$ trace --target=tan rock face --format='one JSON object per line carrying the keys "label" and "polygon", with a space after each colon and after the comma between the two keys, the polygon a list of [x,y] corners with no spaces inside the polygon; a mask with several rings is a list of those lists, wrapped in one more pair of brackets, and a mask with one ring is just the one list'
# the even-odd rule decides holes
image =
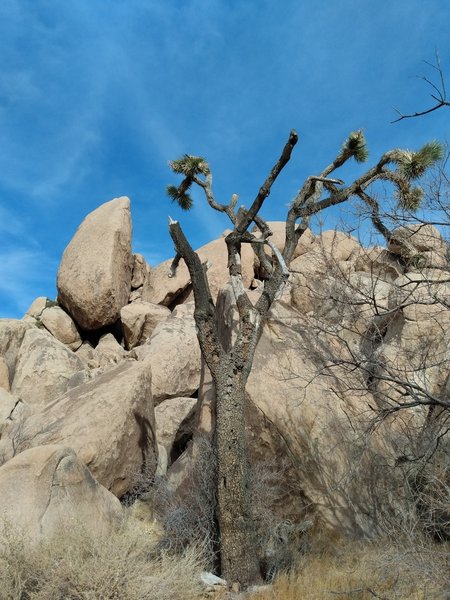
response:
{"label": "tan rock face", "polygon": [[150,474],[153,464],[155,469],[157,462],[154,413],[151,392],[151,370],[149,364],[127,361],[105,372],[92,381],[78,386],[26,419],[22,428],[18,451],[41,445],[62,444],[72,447],[97,480],[116,495],[121,496],[131,487],[144,462]]}
{"label": "tan rock face", "polygon": [[130,202],[128,198],[122,197],[105,203],[87,216],[64,252],[58,273],[57,284],[59,301],[81,328],[89,330],[94,330],[113,323],[118,319],[121,308],[127,304],[131,285],[131,271],[132,267]]}
{"label": "tan rock face", "polygon": [[88,530],[104,534],[119,526],[123,517],[122,508],[117,498],[97,482],[86,467],[71,449],[63,446],[47,445],[28,450],[16,456],[0,468],[0,531],[6,524],[22,531],[32,544],[43,538],[48,537],[66,527],[82,525]]}
{"label": "tan rock face", "polygon": [[354,262],[355,271],[369,273],[373,276],[389,282],[394,280],[404,272],[404,268],[396,256],[379,246],[369,248],[362,248],[350,257]]}
{"label": "tan rock face", "polygon": [[58,340],[68,346],[71,350],[75,351],[81,346],[82,342],[81,338],[74,322],[70,316],[58,306],[45,308],[41,315],[41,321],[45,328]]}
{"label": "tan rock face", "polygon": [[415,248],[419,252],[433,251],[439,254],[442,253],[446,245],[439,231],[433,225],[427,224],[419,224],[400,227],[394,230],[392,234],[392,238],[389,243],[388,248],[392,253],[401,254],[404,252],[404,248],[398,243],[398,240],[404,240]]}
{"label": "tan rock face", "polygon": [[26,312],[26,315],[32,317],[36,319],[40,318],[42,313],[47,306],[49,301],[47,297],[37,297],[32,303]]}
{"label": "tan rock face", "polygon": [[364,272],[355,272],[334,280],[329,287],[329,299],[315,312],[316,316],[337,324],[354,332],[359,336],[363,335],[368,329],[374,318],[389,312],[389,299],[394,285],[384,281],[372,274]]}
{"label": "tan rock face", "polygon": [[[418,398],[424,397],[428,394],[441,398],[448,380],[448,366],[450,358],[450,286],[447,272],[437,269],[424,269],[419,273],[406,273],[397,279],[389,295],[389,304],[393,314],[398,315],[388,326],[382,343],[375,353],[376,374],[387,375],[384,379],[374,379],[374,388],[381,399],[388,397],[393,401],[405,402],[405,398],[402,394],[404,390],[395,380],[411,385]],[[428,407],[419,407],[412,412],[421,417],[420,424],[426,418]]]}
{"label": "tan rock face", "polygon": [[393,289],[390,298],[390,308],[401,307],[416,304],[424,304],[433,305],[440,304],[446,306],[450,300],[450,286],[448,273],[438,269],[424,269],[419,273],[409,272],[399,277],[395,280]]}
{"label": "tan rock face", "polygon": [[76,372],[83,369],[83,364],[79,358],[62,343],[57,340],[47,331],[33,328],[26,332],[18,355],[14,378],[11,388],[13,395],[31,404],[45,404],[49,403],[66,392],[69,380]]}
{"label": "tan rock face", "polygon": [[325,257],[333,259],[335,261],[344,261],[349,259],[353,253],[359,251],[361,245],[351,236],[340,231],[329,230],[321,233],[315,240],[313,250],[324,253]]}
{"label": "tan rock face", "polygon": [[99,367],[104,368],[120,363],[125,357],[125,351],[117,341],[113,334],[109,333],[103,335],[100,339],[94,351],[94,358],[97,362]]}
{"label": "tan rock face", "polygon": [[13,396],[4,389],[0,388],[0,466],[14,456],[16,447],[20,439],[20,435],[24,421],[32,412],[29,406],[24,403]]}
{"label": "tan rock face", "polygon": [[95,350],[91,343],[87,341],[85,341],[76,352],[76,356],[81,360],[86,368],[90,369],[94,369],[100,367],[98,358],[95,353]]}
{"label": "tan rock face", "polygon": [[192,303],[177,306],[168,319],[158,325],[147,343],[134,349],[136,357],[147,360],[151,366],[152,376],[152,392],[155,405],[168,398],[179,397],[190,397],[198,389],[200,381],[201,355],[197,338],[193,313],[194,307]]}
{"label": "tan rock face", "polygon": [[9,375],[9,382],[11,383],[14,377],[17,358],[26,331],[32,328],[31,324],[22,321],[10,319],[0,319],[0,356],[2,356],[8,367]]}
{"label": "tan rock face", "polygon": [[164,446],[169,457],[171,453],[173,444],[175,440],[176,435],[179,430],[181,425],[192,412],[196,406],[197,400],[194,398],[186,398],[180,397],[165,400],[155,408],[156,432],[158,443]]}
{"label": "tan rock face", "polygon": [[2,388],[7,391],[10,391],[10,386],[9,371],[8,366],[4,357],[0,356],[0,388]]}
{"label": "tan rock face", "polygon": [[134,290],[143,286],[151,270],[144,257],[140,254],[133,254],[133,264],[131,284],[131,288]]}
{"label": "tan rock face", "polygon": [[[180,263],[175,277],[168,277],[172,260],[168,260],[159,265],[152,270],[143,290],[142,301],[169,306],[183,293],[190,287],[189,271],[182,260]],[[226,242],[222,239],[217,239],[196,250],[202,262],[208,264],[207,274],[212,296],[214,301],[221,287],[229,281],[227,265],[228,261]],[[244,287],[250,287],[254,274],[254,256],[249,244],[243,244],[241,251],[241,264],[244,283]]]}
{"label": "tan rock face", "polygon": [[327,254],[315,243],[313,249],[292,261],[290,268],[291,273],[290,280],[290,293],[292,305],[303,314],[311,313],[325,315],[336,305],[330,306],[333,296],[333,291],[339,281],[347,281],[354,271],[354,263],[350,260],[338,260]]}
{"label": "tan rock face", "polygon": [[127,349],[130,349],[145,342],[152,334],[157,325],[161,322],[166,320],[170,315],[170,311],[167,307],[160,305],[137,301],[127,305],[121,309],[121,319],[125,341]]}

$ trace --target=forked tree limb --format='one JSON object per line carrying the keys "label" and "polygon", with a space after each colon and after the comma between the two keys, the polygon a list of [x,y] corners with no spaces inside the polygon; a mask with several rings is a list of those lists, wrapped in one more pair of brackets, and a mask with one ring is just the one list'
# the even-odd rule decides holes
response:
{"label": "forked tree limb", "polygon": [[273,184],[287,163],[290,159],[292,151],[298,141],[298,135],[296,131],[292,130],[287,141],[280,157],[270,172],[264,183],[261,187],[257,195],[250,208],[239,222],[236,227],[237,232],[242,234],[245,230],[246,231],[259,212],[265,200],[270,193]]}

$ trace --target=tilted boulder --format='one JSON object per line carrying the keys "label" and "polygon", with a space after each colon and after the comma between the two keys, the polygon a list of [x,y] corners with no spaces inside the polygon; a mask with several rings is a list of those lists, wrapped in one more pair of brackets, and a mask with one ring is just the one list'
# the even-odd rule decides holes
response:
{"label": "tilted boulder", "polygon": [[149,476],[156,469],[157,457],[154,412],[151,391],[151,368],[147,362],[124,361],[119,365],[99,375],[93,380],[70,390],[64,395],[31,415],[23,424],[17,451],[40,445],[60,444],[71,446],[99,482],[119,497],[129,490],[144,465]]}
{"label": "tilted boulder", "polygon": [[170,315],[170,311],[167,307],[160,305],[146,302],[136,301],[126,306],[121,309],[121,319],[126,348],[130,349],[145,342],[152,334],[157,325],[161,322],[166,320]]}
{"label": "tilted boulder", "polygon": [[152,392],[155,405],[168,398],[179,397],[190,397],[197,391],[200,382],[201,356],[193,314],[194,308],[193,303],[177,306],[168,319],[158,325],[150,339],[143,345],[136,348],[132,351],[137,358],[147,360],[151,366],[152,376]]}
{"label": "tilted boulder", "polygon": [[105,203],[88,215],[82,223],[64,252],[57,277],[58,298],[61,305],[65,308],[80,327],[87,330],[94,330],[113,323],[118,319],[121,308],[128,303],[131,284],[132,267],[130,202],[128,198],[122,197]]}
{"label": "tilted boulder", "polygon": [[88,531],[103,535],[120,526],[123,518],[123,510],[118,499],[96,481],[88,469],[70,448],[57,445],[46,445],[27,450],[13,458],[0,468],[0,536],[2,528],[7,527],[20,531],[19,535],[24,535],[28,543],[35,543],[44,538],[48,538],[66,528],[83,527]]}
{"label": "tilted boulder", "polygon": [[13,395],[31,404],[48,404],[66,392],[70,378],[78,371],[83,370],[83,363],[72,351],[46,331],[33,328],[26,332],[18,355],[14,377],[11,388]]}
{"label": "tilted boulder", "polygon": [[57,306],[44,308],[40,318],[43,326],[58,340],[68,346],[71,350],[75,351],[81,346],[82,342],[80,335],[72,318],[63,310]]}

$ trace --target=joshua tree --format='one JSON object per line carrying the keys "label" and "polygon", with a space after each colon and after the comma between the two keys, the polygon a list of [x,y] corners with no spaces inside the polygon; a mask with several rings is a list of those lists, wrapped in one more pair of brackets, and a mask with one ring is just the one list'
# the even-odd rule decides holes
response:
{"label": "joshua tree", "polygon": [[[271,306],[279,296],[289,276],[289,267],[294,251],[312,216],[355,197],[361,198],[372,210],[374,226],[385,235],[389,235],[388,230],[381,230],[377,217],[377,203],[367,191],[375,181],[387,181],[395,187],[399,204],[411,207],[419,205],[422,191],[413,182],[442,155],[442,148],[436,143],[429,144],[417,152],[394,150],[385,153],[376,164],[348,186],[332,174],[350,159],[363,162],[369,158],[363,131],[352,132],[333,161],[316,176],[308,177],[290,205],[286,217],[285,249],[281,253],[270,240],[271,231],[259,213],[275,181],[289,160],[299,135],[292,130],[280,156],[249,207],[236,207],[238,197],[234,194],[228,204],[220,204],[213,194],[211,169],[205,159],[187,154],[169,163],[173,172],[183,176],[181,185],[167,187],[168,195],[184,209],[192,208],[190,189],[194,184],[203,189],[207,202],[212,209],[225,213],[230,219],[233,229],[225,239],[228,251],[228,267],[239,318],[239,329],[232,347],[224,347],[218,333],[218,316],[209,288],[206,268],[187,240],[178,222],[169,218],[169,229],[176,251],[170,275],[174,275],[181,257],[189,269],[195,300],[195,319],[201,351],[212,376],[216,392],[215,446],[218,466],[217,482],[218,522],[220,534],[220,558],[222,575],[230,582],[238,582],[244,586],[258,581],[260,577],[252,530],[251,509],[248,491],[249,469],[244,420],[245,386],[252,367],[253,357]],[[251,245],[267,275],[260,298],[253,305],[244,288],[240,260],[241,246],[246,243]],[[254,223],[256,232],[252,233],[248,230]]]}

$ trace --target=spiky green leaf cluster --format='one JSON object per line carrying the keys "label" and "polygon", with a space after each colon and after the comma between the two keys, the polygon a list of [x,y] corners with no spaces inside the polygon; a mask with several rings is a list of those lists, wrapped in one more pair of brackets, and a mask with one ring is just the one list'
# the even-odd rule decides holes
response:
{"label": "spiky green leaf cluster", "polygon": [[406,210],[414,212],[417,211],[421,204],[423,197],[423,192],[422,188],[418,187],[409,187],[407,191],[398,191],[397,196],[399,206]]}
{"label": "spiky green leaf cluster", "polygon": [[343,152],[349,152],[357,162],[365,162],[369,156],[367,145],[364,134],[362,130],[351,132],[346,141],[345,141],[343,145]]}
{"label": "spiky green leaf cluster", "polygon": [[438,141],[432,141],[421,148],[419,151],[415,152],[407,150],[397,150],[395,159],[398,166],[399,173],[409,181],[419,178],[425,173],[425,171],[443,157],[443,147]]}
{"label": "spiky green leaf cluster", "polygon": [[207,162],[204,158],[186,154],[181,157],[173,161],[169,161],[169,165],[173,172],[177,174],[181,174],[191,178],[198,174],[209,175],[209,166]]}
{"label": "spiky green leaf cluster", "polygon": [[186,190],[183,190],[178,187],[174,185],[168,185],[166,189],[167,194],[173,201],[178,203],[180,207],[184,210],[190,210],[193,205],[193,201],[190,195]]}
{"label": "spiky green leaf cluster", "polygon": [[178,203],[183,210],[187,210],[191,209],[193,205],[193,201],[189,193],[190,188],[196,176],[201,174],[206,176],[210,173],[208,164],[204,158],[186,154],[181,157],[173,161],[169,161],[169,165],[174,173],[184,175],[185,177],[179,186],[171,185],[167,186],[167,193],[172,200]]}

